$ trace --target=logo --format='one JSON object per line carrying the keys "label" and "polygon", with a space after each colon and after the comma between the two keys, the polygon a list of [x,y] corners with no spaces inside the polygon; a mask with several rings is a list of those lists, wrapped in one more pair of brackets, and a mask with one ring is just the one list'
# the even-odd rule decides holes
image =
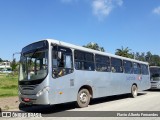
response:
{"label": "logo", "polygon": [[12,117],[11,114],[11,112],[2,112],[2,117]]}
{"label": "logo", "polygon": [[142,80],[142,76],[138,75],[140,76],[137,76],[137,80]]}

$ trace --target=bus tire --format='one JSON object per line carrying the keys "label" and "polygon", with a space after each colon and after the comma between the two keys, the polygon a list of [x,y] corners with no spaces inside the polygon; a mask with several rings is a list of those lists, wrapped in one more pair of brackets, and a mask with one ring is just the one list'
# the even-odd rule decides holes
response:
{"label": "bus tire", "polygon": [[138,89],[136,85],[134,85],[136,84],[132,85],[131,90],[131,97],[135,98],[136,96],[137,98],[138,93]]}
{"label": "bus tire", "polygon": [[77,106],[81,108],[86,107],[89,105],[90,101],[90,96],[91,96],[88,90],[86,89],[82,89],[78,92],[77,99]]}

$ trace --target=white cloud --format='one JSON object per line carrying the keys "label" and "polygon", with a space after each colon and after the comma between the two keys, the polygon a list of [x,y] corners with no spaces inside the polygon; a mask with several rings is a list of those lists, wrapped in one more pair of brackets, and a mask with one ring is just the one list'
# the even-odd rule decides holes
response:
{"label": "white cloud", "polygon": [[72,3],[81,1],[85,2],[83,1],[90,3],[92,7],[92,11],[95,16],[98,17],[99,20],[103,20],[103,18],[109,15],[113,9],[117,7],[121,7],[123,4],[123,0],[61,0],[62,3]]}
{"label": "white cloud", "polygon": [[123,0],[116,0],[118,6],[122,6],[123,4]]}
{"label": "white cloud", "polygon": [[123,0],[93,0],[92,5],[93,10],[93,14],[99,18],[99,19],[103,19],[104,17],[109,15],[114,8],[118,6],[122,6],[123,4]]}
{"label": "white cloud", "polygon": [[154,9],[153,8],[153,13],[156,14],[160,15],[160,6],[158,7]]}

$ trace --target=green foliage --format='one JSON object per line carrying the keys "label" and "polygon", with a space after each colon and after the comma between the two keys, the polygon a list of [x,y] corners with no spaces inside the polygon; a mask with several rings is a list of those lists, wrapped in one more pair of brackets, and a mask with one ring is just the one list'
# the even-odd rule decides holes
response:
{"label": "green foliage", "polygon": [[158,55],[153,55],[148,59],[150,59],[149,63],[151,64],[149,65],[155,66],[153,65],[157,66],[160,66],[160,56]]}
{"label": "green foliage", "polygon": [[93,43],[92,42],[88,43],[85,47],[85,45],[82,47],[84,47],[96,50],[100,51],[105,52],[105,50],[102,46],[101,48],[97,43]]}
{"label": "green foliage", "polygon": [[140,53],[140,52],[133,53],[129,52],[132,50],[128,48],[129,47],[123,48],[123,45],[121,49],[116,49],[116,50],[115,54],[121,56],[134,59],[141,61],[147,62],[150,64],[148,65],[155,66],[160,66],[160,56],[158,55],[153,55],[149,50],[146,54],[145,52]]}
{"label": "green foliage", "polygon": [[131,49],[127,48],[129,47],[123,48],[123,47],[122,45],[121,49],[116,49],[116,50],[115,54],[119,56],[121,56],[129,58],[133,58],[133,55],[130,53]]}
{"label": "green foliage", "polygon": [[14,58],[11,64],[12,71],[18,71],[18,64]]}
{"label": "green foliage", "polygon": [[14,75],[9,75],[9,76],[4,74],[0,74],[0,97],[16,96],[18,95],[18,75],[12,76]]}
{"label": "green foliage", "polygon": [[149,51],[146,53],[143,52],[143,53],[136,52],[135,57],[136,60],[144,61],[149,63],[149,65],[154,66],[160,66],[160,56],[158,55],[151,55],[153,54]]}

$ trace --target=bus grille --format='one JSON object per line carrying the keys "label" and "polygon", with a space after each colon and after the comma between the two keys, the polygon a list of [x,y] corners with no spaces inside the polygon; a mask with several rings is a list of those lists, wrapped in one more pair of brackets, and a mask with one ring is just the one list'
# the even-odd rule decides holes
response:
{"label": "bus grille", "polygon": [[38,85],[20,85],[19,88],[21,94],[26,95],[35,95],[36,94],[36,90],[35,90]]}
{"label": "bus grille", "polygon": [[21,90],[33,90],[39,85],[21,85],[19,86]]}

